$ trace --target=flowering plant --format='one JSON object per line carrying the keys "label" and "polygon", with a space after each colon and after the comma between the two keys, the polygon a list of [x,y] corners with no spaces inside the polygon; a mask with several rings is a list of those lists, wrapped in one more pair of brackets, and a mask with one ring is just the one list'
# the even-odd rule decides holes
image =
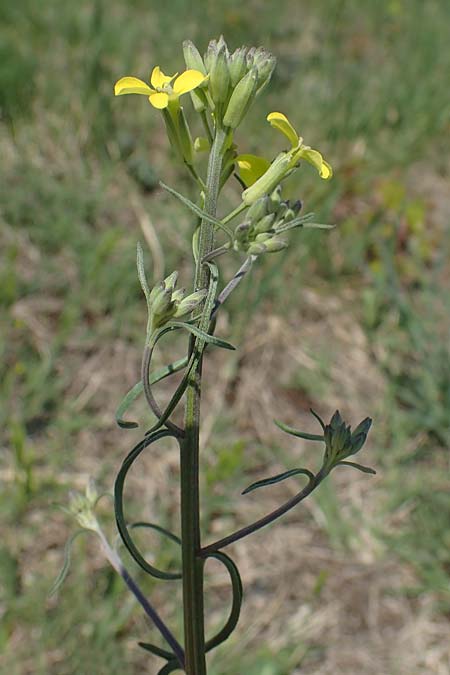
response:
{"label": "flowering plant", "polygon": [[[125,458],[117,474],[114,492],[116,522],[123,543],[142,570],[155,577],[172,582],[181,578],[183,590],[184,641],[178,640],[143,594],[105,538],[93,511],[99,498],[92,486],[82,495],[73,495],[69,510],[76,518],[81,528],[98,536],[107,557],[167,642],[167,650],[145,641],[140,646],[166,661],[158,675],[166,675],[177,670],[193,675],[206,675],[206,653],[225,641],[237,626],[242,598],[242,585],[238,569],[225,548],[276,520],[311,494],[335,467],[345,465],[370,473],[374,470],[346,460],[362,448],[372,422],[368,417],[352,432],[337,411],[327,425],[314,413],[322,428],[321,435],[302,432],[277,422],[281,429],[293,436],[325,444],[322,465],[317,472],[302,467],[288,470],[279,475],[259,480],[246,488],[244,494],[296,476],[306,477],[307,483],[296,495],[271,513],[215,542],[204,545],[200,531],[199,444],[202,363],[207,346],[234,350],[232,345],[214,334],[216,314],[230,295],[249,273],[261,255],[278,252],[289,245],[287,235],[291,230],[312,227],[326,228],[330,226],[314,223],[312,214],[302,215],[302,202],[283,199],[282,183],[286,177],[299,170],[304,161],[314,166],[323,180],[332,178],[332,168],[319,151],[307,146],[283,112],[270,112],[267,121],[288,140],[290,147],[271,159],[238,152],[233,136],[257,97],[269,83],[275,66],[275,58],[263,48],[240,48],[230,53],[223,37],[211,41],[203,57],[190,40],[183,45],[186,70],[179,75],[166,76],[158,66],[153,69],[149,84],[134,77],[122,77],[115,85],[115,95],[138,94],[147,96],[151,105],[161,111],[171,146],[199,189],[195,203],[168,185],[161,186],[195,215],[196,221],[192,236],[194,270],[191,294],[176,288],[178,275],[175,271],[151,289],[147,283],[142,248],[137,248],[138,277],[147,303],[148,319],[140,380],[125,397],[117,412],[117,423],[124,428],[137,427],[136,423],[123,419],[128,407],[142,392],[155,418],[154,424]],[[174,438],[180,448],[181,537],[153,523],[139,523],[133,525],[152,528],[181,546],[182,569],[179,574],[158,569],[145,559],[132,537],[133,524],[127,523],[124,506],[124,486],[128,472],[144,450],[166,437]],[[231,611],[223,628],[211,639],[205,641],[203,576],[205,560],[212,557],[221,562],[229,574],[233,595]],[[152,365],[153,352],[158,342],[170,331],[185,331],[189,338],[186,356],[156,372]],[[234,177],[243,192],[235,208],[223,217],[217,216],[219,196],[225,183]],[[156,383],[180,370],[183,376],[170,401],[163,410],[159,405],[153,390]],[[241,257],[237,272],[221,289],[217,259],[226,254]],[[194,140],[180,98],[188,93],[205,134]],[[197,158],[204,150],[210,154],[205,178],[200,175]],[[173,412],[184,403],[184,422],[181,426],[173,421]],[[60,584],[67,568],[66,564],[55,586]]]}

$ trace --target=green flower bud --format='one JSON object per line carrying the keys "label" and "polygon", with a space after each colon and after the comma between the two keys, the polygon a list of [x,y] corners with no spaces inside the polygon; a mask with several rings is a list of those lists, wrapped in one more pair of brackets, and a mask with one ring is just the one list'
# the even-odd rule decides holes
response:
{"label": "green flower bud", "polygon": [[273,224],[275,220],[275,214],[273,213],[265,216],[254,225],[254,231],[256,234],[269,232],[272,228]]}
{"label": "green flower bud", "polygon": [[356,453],[360,450],[366,441],[367,435],[372,423],[371,418],[365,418],[355,429],[352,434],[350,425],[347,425],[340,415],[339,411],[336,411],[331,419],[330,423],[324,427],[324,439],[326,447],[325,452],[325,465],[329,467],[333,466],[347,457]]}
{"label": "green flower bud", "polygon": [[176,285],[178,277],[178,271],[173,271],[169,276],[164,279],[164,288],[173,291]]}
{"label": "green flower bud", "polygon": [[173,307],[172,298],[172,288],[168,288],[161,292],[151,306],[152,320],[153,327],[158,327],[164,323],[168,316],[170,316],[170,311]]}
{"label": "green flower bud", "polygon": [[187,296],[179,303],[173,316],[177,318],[190,313],[198,306],[202,303],[207,294],[207,289],[202,289],[204,290],[197,291]]}
{"label": "green flower bud", "polygon": [[230,57],[229,64],[229,71],[230,75],[231,85],[234,88],[244,75],[247,69],[246,58],[247,48],[241,47],[236,49]]}
{"label": "green flower bud", "polygon": [[269,241],[265,242],[266,251],[269,252],[277,252],[284,249],[288,246],[288,242],[284,240],[280,239],[276,237],[272,237]]}
{"label": "green flower bud", "polygon": [[245,221],[241,223],[235,228],[235,236],[239,241],[243,241],[247,236],[251,228],[251,224],[249,221]]}
{"label": "green flower bud", "polygon": [[257,234],[254,240],[257,243],[263,243],[271,239],[273,235],[268,232],[262,232],[258,234]]}
{"label": "green flower bud", "polygon": [[279,184],[291,167],[291,153],[280,153],[272,163],[267,171],[252,185],[242,193],[242,198],[245,204],[251,205],[258,199],[270,192]]}
{"label": "green flower bud", "polygon": [[237,84],[232,94],[225,113],[223,120],[224,125],[234,129],[238,127],[254,98],[258,81],[258,76],[256,68],[252,68]]}
{"label": "green flower bud", "polygon": [[253,203],[250,207],[247,212],[247,218],[251,221],[255,223],[265,216],[268,212],[268,208],[269,200],[267,196],[264,196],[259,199]]}
{"label": "green flower bud", "polygon": [[153,304],[158,296],[162,291],[163,293],[165,289],[164,282],[160,282],[160,283],[154,286],[151,291],[149,295],[148,301],[149,305]]}
{"label": "green flower bud", "polygon": [[212,97],[215,103],[222,103],[226,101],[228,97],[230,84],[230,78],[225,48],[222,46],[213,60],[210,71],[210,86]]}
{"label": "green flower bud", "polygon": [[254,46],[247,50],[246,59],[247,68],[251,68],[254,64],[254,57],[256,52],[256,48]]}
{"label": "green flower bud", "polygon": [[208,45],[208,47],[204,55],[204,64],[208,73],[210,73],[212,69],[214,63],[217,57],[218,49],[216,40],[211,40]]}
{"label": "green flower bud", "polygon": [[207,107],[207,99],[205,93],[199,88],[191,90],[190,95],[195,111],[199,113],[204,111]]}
{"label": "green flower bud", "polygon": [[184,297],[185,293],[185,289],[178,289],[172,293],[172,300],[176,305],[182,301]]}
{"label": "green flower bud", "polygon": [[266,244],[264,243],[253,243],[248,247],[247,252],[250,255],[259,255],[266,252]]}
{"label": "green flower bud", "polygon": [[183,52],[186,65],[188,69],[193,69],[199,71],[205,75],[207,74],[205,66],[202,58],[198,50],[192,41],[188,40],[183,42]]}
{"label": "green flower bud", "polygon": [[228,60],[230,55],[229,52],[228,46],[223,36],[224,35],[220,35],[218,42],[217,40],[217,44],[218,50],[224,49],[225,53],[227,60]]}
{"label": "green flower bud", "polygon": [[276,213],[281,204],[281,185],[278,185],[272,193],[270,194],[269,199],[269,211],[273,213]]}

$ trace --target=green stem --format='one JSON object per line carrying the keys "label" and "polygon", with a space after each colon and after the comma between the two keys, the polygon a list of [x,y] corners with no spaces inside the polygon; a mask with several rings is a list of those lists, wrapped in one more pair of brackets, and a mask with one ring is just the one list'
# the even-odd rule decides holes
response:
{"label": "green stem", "polygon": [[[186,393],[185,435],[181,443],[181,518],[183,595],[186,666],[186,675],[206,675],[203,586],[203,570],[204,562],[201,556],[199,480],[199,437],[202,355],[201,350],[192,368]],[[205,211],[214,217],[217,207],[224,145],[226,137],[224,130],[217,129],[210,154],[206,184]],[[214,249],[214,225],[202,219],[200,228],[195,276],[195,291],[209,287],[209,270],[202,260]],[[210,318],[204,310],[199,327],[203,330],[207,330]]]}

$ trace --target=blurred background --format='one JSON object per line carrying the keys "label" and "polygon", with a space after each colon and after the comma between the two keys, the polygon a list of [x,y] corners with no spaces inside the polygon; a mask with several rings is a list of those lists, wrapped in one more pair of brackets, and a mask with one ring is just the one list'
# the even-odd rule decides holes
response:
{"label": "blurred background", "polygon": [[[298,465],[318,467],[317,446],[285,436],[273,425],[272,418],[318,433],[309,406],[328,419],[337,407],[354,426],[368,414],[375,424],[359,460],[378,469],[375,478],[340,468],[307,502],[275,526],[229,548],[241,569],[245,587],[244,607],[237,635],[210,656],[210,675],[371,674],[375,675],[449,674],[450,556],[449,445],[450,441],[449,242],[450,25],[447,0],[300,0],[133,1],[115,0],[2,0],[0,4],[0,290],[1,416],[0,664],[11,675],[100,675],[158,671],[159,661],[136,646],[137,640],[157,641],[157,636],[89,537],[76,540],[69,577],[55,598],[46,595],[62,564],[64,543],[76,525],[54,505],[66,503],[70,488],[83,489],[89,475],[96,478],[101,490],[110,490],[119,463],[150,422],[145,406],[138,401],[128,415],[141,422],[141,430],[119,430],[113,412],[127,390],[137,381],[147,313],[135,271],[136,242],[144,243],[149,277],[156,280],[176,268],[189,287],[191,215],[157,186],[161,179],[194,197],[189,179],[172,159],[160,116],[143,97],[113,98],[113,83],[124,74],[147,78],[155,63],[170,73],[183,69],[181,41],[190,37],[203,52],[209,39],[223,33],[230,46],[263,45],[279,58],[274,79],[237,134],[240,151],[276,155],[283,142],[264,120],[270,110],[284,111],[309,144],[320,149],[336,170],[334,179],[326,183],[307,165],[286,185],[285,196],[302,199],[318,221],[338,224],[333,232],[295,231],[288,250],[263,260],[223,310],[217,332],[240,347],[235,353],[208,353],[203,411],[203,524],[206,540],[219,537],[274,507],[297,490],[296,479],[241,498],[240,491],[253,481]],[[128,518],[154,520],[178,531],[177,449],[161,445],[149,451],[128,480]],[[130,560],[124,559],[175,630],[180,630],[179,586],[143,579]],[[220,566],[208,563],[208,626],[219,626],[228,610],[229,583]],[[158,565],[177,568],[179,552],[153,535],[139,535],[141,547]],[[98,511],[111,540],[115,535],[111,502],[105,497]],[[161,365],[181,353],[183,344],[167,341],[157,356]],[[232,257],[220,264],[223,281],[231,277],[240,261]],[[224,190],[223,211],[240,199],[237,185]],[[173,381],[158,388],[163,401]]]}

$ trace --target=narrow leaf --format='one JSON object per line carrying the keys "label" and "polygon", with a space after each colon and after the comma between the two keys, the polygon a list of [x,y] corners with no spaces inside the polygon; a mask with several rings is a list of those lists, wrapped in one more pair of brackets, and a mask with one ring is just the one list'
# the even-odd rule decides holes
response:
{"label": "narrow leaf", "polygon": [[282,430],[289,434],[306,440],[317,441],[323,441],[324,439],[323,435],[312,434],[304,432],[299,431],[294,428],[289,426],[278,420],[274,420],[274,423]]}
{"label": "narrow leaf", "polygon": [[155,655],[165,659],[168,661],[173,661],[175,657],[173,653],[159,647],[150,643],[138,642],[138,645],[145,650],[150,652]]}
{"label": "narrow leaf", "polygon": [[368,474],[376,475],[376,471],[375,470],[371,468],[354,462],[346,461],[341,461],[336,464],[336,466],[350,466]]}
{"label": "narrow leaf", "polygon": [[73,533],[67,541],[64,548],[64,558],[63,565],[60,571],[51,588],[48,593],[48,597],[53,596],[57,591],[64,581],[69,571],[71,560],[71,552],[72,546],[75,540],[80,534],[87,533],[92,533],[91,530],[84,529],[80,529]]}
{"label": "narrow leaf", "polygon": [[226,349],[231,350],[237,349],[230,343],[215,336],[209,334],[202,330],[197,327],[187,323],[181,322],[170,322],[173,326],[186,329],[200,339],[209,344]]}
{"label": "narrow leaf", "polygon": [[259,488],[264,487],[278,483],[286,479],[296,475],[302,474],[308,476],[310,480],[314,480],[314,474],[310,471],[306,469],[298,468],[300,469],[292,469],[272,477],[260,480],[253,483],[244,490],[242,494],[247,494],[252,491]]}
{"label": "narrow leaf", "polygon": [[139,281],[147,301],[148,303],[149,299],[150,291],[146,277],[144,264],[143,251],[139,241],[137,244],[137,256],[136,261]]}
{"label": "narrow leaf", "polygon": [[226,233],[231,240],[233,240],[233,231],[225,225],[219,220],[206,212],[186,197],[162,182],[160,182],[161,187],[177,198],[194,213],[199,217],[221,229]]}
{"label": "narrow leaf", "polygon": [[182,670],[177,660],[173,661],[169,661],[158,673],[158,675],[169,675],[173,672],[177,670]]}

